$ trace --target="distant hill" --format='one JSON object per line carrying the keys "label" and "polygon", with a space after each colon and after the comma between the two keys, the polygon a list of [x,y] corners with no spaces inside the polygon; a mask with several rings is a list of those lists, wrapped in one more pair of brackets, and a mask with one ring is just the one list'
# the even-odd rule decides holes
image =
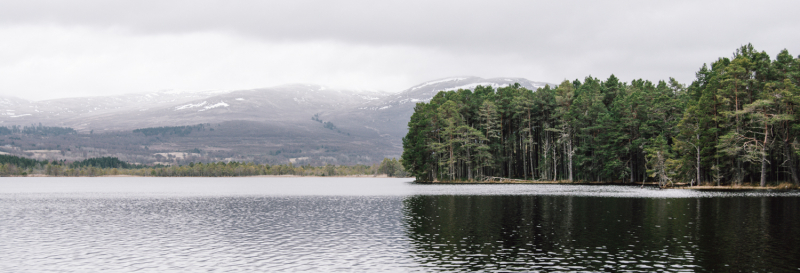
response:
{"label": "distant hill", "polygon": [[331,114],[331,120],[338,123],[364,127],[374,131],[380,136],[390,139],[395,145],[401,145],[400,139],[408,132],[407,124],[414,111],[416,103],[430,101],[434,95],[441,91],[448,91],[462,89],[473,89],[478,85],[496,88],[503,87],[516,83],[526,88],[534,90],[545,86],[549,83],[531,81],[523,78],[501,78],[485,79],[477,77],[454,77],[425,82],[414,86],[396,94],[388,95],[380,99],[364,103],[354,108],[342,109]]}
{"label": "distant hill", "polygon": [[[0,96],[0,126],[43,124],[47,126],[69,127],[77,130],[79,134],[52,137],[15,134],[0,137],[0,152],[44,159],[80,160],[90,157],[113,156],[134,163],[182,163],[194,160],[201,161],[233,160],[271,163],[344,164],[379,162],[383,157],[399,157],[402,152],[401,140],[407,131],[407,123],[417,102],[427,102],[439,91],[471,89],[479,85],[501,87],[516,83],[533,90],[548,84],[520,78],[504,78],[484,79],[476,77],[457,77],[431,81],[419,84],[398,93],[334,89],[312,84],[295,84],[248,90],[191,93],[169,92],[102,97],[56,99],[43,101],[31,101]],[[194,125],[203,124],[202,128],[182,134],[146,134],[136,129]],[[186,130],[165,128],[160,130]]]}

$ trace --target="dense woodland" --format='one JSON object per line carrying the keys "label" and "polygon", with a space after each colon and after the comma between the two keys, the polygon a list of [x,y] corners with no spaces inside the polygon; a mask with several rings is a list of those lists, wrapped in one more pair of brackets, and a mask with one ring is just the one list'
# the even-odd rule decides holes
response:
{"label": "dense woodland", "polygon": [[623,183],[658,182],[662,185],[673,182],[689,182],[718,185],[729,185],[789,181],[797,185],[800,122],[800,57],[796,58],[783,49],[773,61],[767,53],[755,50],[751,44],[736,50],[731,58],[720,58],[709,65],[704,64],[696,74],[696,79],[688,87],[671,78],[667,81],[635,80],[627,84],[612,75],[604,81],[590,76],[583,80],[565,81],[555,87],[548,86],[534,91],[515,85],[496,89],[480,86],[470,90],[440,92],[428,103],[418,103],[409,123],[409,132],[403,140],[402,162],[406,170],[419,181],[483,180],[493,178],[540,180],[597,181]]}

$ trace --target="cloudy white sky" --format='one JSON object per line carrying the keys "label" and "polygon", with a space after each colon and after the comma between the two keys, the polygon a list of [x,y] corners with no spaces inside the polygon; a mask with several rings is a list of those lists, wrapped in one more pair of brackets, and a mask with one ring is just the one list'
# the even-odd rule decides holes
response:
{"label": "cloudy white sky", "polygon": [[750,43],[773,56],[786,47],[794,56],[800,54],[800,1],[408,1],[215,1],[211,0],[67,1],[0,1],[0,95],[36,100],[66,97],[108,95],[166,90],[194,91],[247,89],[290,83],[315,83],[341,88],[399,91],[421,82],[450,76],[519,77],[555,83],[591,75],[604,79],[613,73],[625,81],[637,78],[656,80],[674,77],[689,84],[700,65],[731,54],[742,44]]}

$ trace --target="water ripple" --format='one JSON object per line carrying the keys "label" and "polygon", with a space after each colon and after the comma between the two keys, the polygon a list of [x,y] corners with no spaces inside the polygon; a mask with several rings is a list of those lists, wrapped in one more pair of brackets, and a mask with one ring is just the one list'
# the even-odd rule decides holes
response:
{"label": "water ripple", "polygon": [[650,188],[610,186],[517,185],[417,185],[402,179],[312,180],[295,178],[277,179],[236,178],[230,179],[177,179],[1,180],[0,190],[0,272],[87,272],[104,271],[175,272],[218,271],[230,272],[295,271],[540,271],[725,271],[727,264],[740,269],[774,271],[796,270],[800,234],[797,192],[722,193],[691,191],[666,191]]}

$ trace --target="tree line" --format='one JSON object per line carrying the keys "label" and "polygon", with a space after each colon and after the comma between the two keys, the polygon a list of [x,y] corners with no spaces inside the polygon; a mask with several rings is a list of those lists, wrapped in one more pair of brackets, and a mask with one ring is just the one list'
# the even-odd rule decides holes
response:
{"label": "tree line", "polygon": [[409,132],[403,139],[402,163],[407,171],[419,181],[484,180],[494,178],[517,179],[620,182],[657,182],[663,185],[675,181],[721,185],[726,184],[759,183],[763,187],[767,182],[790,181],[798,186],[797,163],[800,110],[800,57],[796,58],[783,49],[773,61],[764,51],[757,51],[749,43],[736,50],[731,58],[722,58],[701,67],[692,83],[687,86],[672,79],[655,82],[640,79],[625,83],[612,75],[604,81],[590,76],[582,80],[564,81],[557,86],[546,86],[533,91],[516,84],[496,89],[480,85],[473,90],[441,91],[427,103],[418,103],[408,124]]}
{"label": "tree line", "polygon": [[23,176],[35,174],[41,174],[51,176],[89,176],[122,175],[170,177],[217,177],[240,176],[275,175],[318,176],[338,176],[377,175],[384,174],[391,177],[405,177],[406,173],[398,160],[394,159],[384,159],[380,164],[368,165],[359,164],[350,166],[344,165],[333,165],[327,164],[323,166],[284,164],[273,165],[248,162],[239,162],[193,163],[177,166],[151,166],[132,164],[120,160],[114,157],[91,158],[80,161],[69,162],[63,161],[55,161],[50,162],[7,155],[0,155],[0,176]]}
{"label": "tree line", "polygon": [[[0,155],[0,176],[24,176],[29,174],[33,174],[37,171],[48,174],[53,173],[64,174],[68,173],[73,174],[87,173],[91,174],[103,172],[97,170],[117,168],[124,169],[140,169],[147,166],[130,164],[115,157],[111,157],[91,158],[79,161],[75,161],[68,163],[62,160],[60,161],[54,160],[52,161],[31,159],[27,158],[10,155]],[[91,173],[87,171],[91,169]]]}
{"label": "tree line", "polygon": [[55,136],[71,134],[77,134],[77,131],[72,128],[66,127],[59,127],[43,126],[40,122],[38,125],[32,124],[28,126],[13,125],[9,127],[4,126],[0,126],[0,135],[23,134],[28,135],[51,136]]}
{"label": "tree line", "polygon": [[[210,127],[210,124],[196,124],[198,125],[184,126],[175,126],[153,127],[136,129],[131,132],[136,133],[141,133],[146,136],[150,136],[159,135],[164,136],[171,135],[184,136],[188,135],[194,130],[200,131],[205,129],[206,126]],[[209,129],[213,131],[213,128]]]}

